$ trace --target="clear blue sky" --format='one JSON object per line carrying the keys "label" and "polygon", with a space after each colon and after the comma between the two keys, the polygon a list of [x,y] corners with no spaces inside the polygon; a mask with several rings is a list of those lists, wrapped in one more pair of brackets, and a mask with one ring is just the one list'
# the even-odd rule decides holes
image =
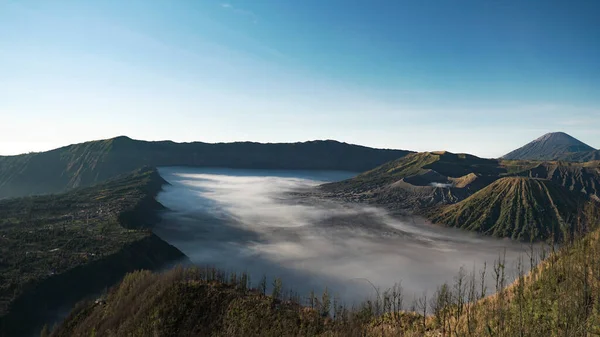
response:
{"label": "clear blue sky", "polygon": [[332,139],[378,147],[466,152],[489,157],[499,156],[547,132],[564,131],[597,148],[600,144],[600,1],[447,0],[425,1],[374,0],[152,1],[0,1],[0,155],[43,150],[75,142],[124,135],[139,139],[211,142],[245,140],[272,142]]}

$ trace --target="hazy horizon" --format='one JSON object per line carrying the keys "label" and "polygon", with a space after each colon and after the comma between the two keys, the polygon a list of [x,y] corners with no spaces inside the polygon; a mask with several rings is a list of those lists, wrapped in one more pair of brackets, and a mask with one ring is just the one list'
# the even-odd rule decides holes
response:
{"label": "hazy horizon", "polygon": [[328,139],[381,148],[409,149],[415,151],[444,150],[469,153],[483,157],[498,157],[548,132],[563,131],[594,147],[600,147],[600,43],[599,2],[582,1],[537,3],[514,0],[496,2],[466,1],[459,6],[449,0],[434,3],[407,1],[290,1],[264,2],[230,1],[131,1],[55,2],[30,0],[0,2],[0,32],[0,155],[46,150],[78,142],[127,135],[135,139],[218,142],[242,141],[281,142]]}
{"label": "hazy horizon", "polygon": [[[251,140],[244,140],[230,141],[233,142],[254,142],[266,144],[273,143],[292,143],[318,141],[335,141],[347,143],[353,145],[372,147],[368,145],[341,141],[336,139],[307,139],[309,140],[304,140],[284,142],[259,142]],[[29,150],[25,152],[9,153],[0,153],[0,156],[10,156],[30,153],[43,152],[74,144],[76,144],[91,141],[105,140],[103,139],[94,139],[92,140],[86,140],[79,142],[60,145],[46,149],[36,150]],[[230,143],[228,142],[205,142],[201,140],[181,141],[175,141],[171,139],[157,139],[153,140],[141,139],[135,139],[125,135],[119,135],[114,137],[104,138],[106,139],[110,139],[118,137],[127,137],[135,140],[155,142],[166,141],[172,141],[178,143],[200,142],[209,143]],[[417,151],[407,148],[398,148],[376,147],[373,148],[385,149],[402,150],[421,152],[448,151],[443,148],[432,149]],[[478,156],[482,158],[498,158],[517,148],[510,149],[498,156],[494,157]],[[475,155],[477,154],[460,151],[449,151],[456,153],[466,153]],[[587,144],[596,149],[599,149],[595,145]],[[572,135],[570,135],[577,139],[582,140]],[[538,137],[530,139],[532,141]]]}

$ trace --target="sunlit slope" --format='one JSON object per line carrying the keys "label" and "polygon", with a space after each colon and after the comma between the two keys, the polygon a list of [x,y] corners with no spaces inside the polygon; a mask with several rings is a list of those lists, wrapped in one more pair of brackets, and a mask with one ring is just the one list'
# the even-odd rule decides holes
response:
{"label": "sunlit slope", "polygon": [[443,151],[410,154],[402,158],[387,163],[351,179],[339,182],[322,185],[322,190],[331,196],[354,200],[364,200],[394,208],[411,211],[416,211],[433,205],[454,203],[464,199],[476,191],[486,186],[507,171],[497,160],[482,159],[468,154],[456,154]]}
{"label": "sunlit slope", "polygon": [[576,217],[579,209],[583,208],[586,202],[582,194],[574,193],[548,180],[519,177],[506,177],[496,181],[459,203],[428,211],[428,217],[434,222],[500,237],[508,237],[521,240],[544,240],[552,237],[559,238],[563,232],[572,230],[573,224],[577,222]]}
{"label": "sunlit slope", "polygon": [[53,332],[52,336],[202,336],[315,336],[331,330],[332,326],[326,327],[326,319],[315,310],[310,310],[290,301],[282,301],[278,298],[271,298],[256,290],[249,290],[247,275],[228,275],[218,270],[193,268],[188,270],[176,269],[163,274],[153,274],[144,270],[127,275],[118,287],[114,288],[98,303],[90,302],[80,304],[62,324]]}
{"label": "sunlit slope", "polygon": [[404,212],[414,212],[419,213],[430,206],[454,204],[461,201],[500,178],[514,176],[547,179],[571,191],[597,199],[600,188],[600,162],[574,163],[554,161],[543,162],[531,160],[506,160],[486,159],[467,154],[456,154],[444,151],[432,152],[414,153],[382,165],[348,180],[321,185],[321,190],[331,197],[354,201],[364,201],[381,205]]}
{"label": "sunlit slope", "polygon": [[405,178],[412,178],[416,181],[421,175],[423,184],[443,183],[451,184],[450,178],[458,178],[472,174],[476,176],[494,176],[504,172],[498,161],[480,158],[466,154],[456,154],[443,151],[438,152],[426,152],[410,154],[402,158],[384,164],[374,169],[361,174],[354,178],[340,182],[323,185],[323,189],[334,191],[347,191],[362,192],[386,186]]}

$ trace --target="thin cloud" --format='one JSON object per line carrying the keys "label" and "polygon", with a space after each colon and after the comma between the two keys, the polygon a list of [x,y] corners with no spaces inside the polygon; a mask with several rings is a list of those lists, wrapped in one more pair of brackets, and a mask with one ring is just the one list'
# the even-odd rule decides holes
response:
{"label": "thin cloud", "polygon": [[258,21],[258,16],[251,11],[244,9],[236,7],[229,3],[221,3],[220,6],[224,9],[232,12],[235,14],[248,18],[252,20],[252,22],[256,24]]}

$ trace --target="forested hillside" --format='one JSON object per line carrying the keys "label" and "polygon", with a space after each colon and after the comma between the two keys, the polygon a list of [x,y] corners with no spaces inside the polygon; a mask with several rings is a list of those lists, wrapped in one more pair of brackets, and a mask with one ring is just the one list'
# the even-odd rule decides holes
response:
{"label": "forested hillside", "polygon": [[140,268],[157,269],[185,258],[182,253],[153,234],[148,229],[155,220],[155,212],[162,207],[154,198],[164,182],[155,170],[144,169],[109,182],[88,188],[77,189],[64,194],[9,199],[0,201],[0,336],[18,336],[45,319],[45,314],[65,305],[70,305],[81,298],[119,281],[126,273]]}

